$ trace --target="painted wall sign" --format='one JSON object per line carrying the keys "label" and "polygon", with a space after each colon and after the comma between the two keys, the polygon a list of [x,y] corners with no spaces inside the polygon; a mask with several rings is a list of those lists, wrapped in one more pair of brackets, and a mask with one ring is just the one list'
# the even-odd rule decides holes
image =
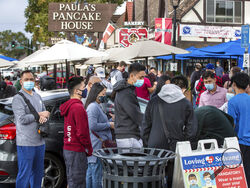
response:
{"label": "painted wall sign", "polygon": [[239,27],[231,27],[213,26],[208,26],[194,25],[190,25],[180,24],[180,36],[200,37],[204,37],[219,38],[240,38],[241,36],[241,28]]}
{"label": "painted wall sign", "polygon": [[105,30],[106,26],[110,20],[117,6],[116,4],[90,4],[78,3],[80,4],[72,3],[49,3],[48,26],[48,31],[81,31],[102,32]]}
{"label": "painted wall sign", "polygon": [[125,28],[121,28],[123,29],[120,29],[119,34],[119,42],[122,47],[127,47],[141,39],[147,39],[148,37],[148,32],[146,28],[138,28],[140,29],[133,28],[129,29]]}

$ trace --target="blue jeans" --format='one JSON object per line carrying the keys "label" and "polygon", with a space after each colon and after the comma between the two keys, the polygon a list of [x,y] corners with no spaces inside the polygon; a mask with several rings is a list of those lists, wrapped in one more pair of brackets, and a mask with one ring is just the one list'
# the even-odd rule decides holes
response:
{"label": "blue jeans", "polygon": [[34,188],[41,188],[41,185],[42,179],[44,175],[44,161],[45,149],[45,145],[41,145],[43,146],[17,146],[18,169],[18,173],[16,181],[16,188],[29,188],[27,187]]}
{"label": "blue jeans", "polygon": [[103,178],[102,171],[102,165],[100,160],[98,158],[96,162],[97,163],[88,163],[87,175],[86,180],[87,188],[102,188],[102,176]]}

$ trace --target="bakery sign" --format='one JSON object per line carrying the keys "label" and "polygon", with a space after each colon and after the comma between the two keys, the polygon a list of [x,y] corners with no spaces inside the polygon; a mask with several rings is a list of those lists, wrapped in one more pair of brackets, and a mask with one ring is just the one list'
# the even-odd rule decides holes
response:
{"label": "bakery sign", "polygon": [[127,47],[131,45],[141,39],[147,39],[148,37],[148,32],[146,28],[133,28],[129,29],[125,28],[121,28],[119,32],[119,42],[122,47]]}
{"label": "bakery sign", "polygon": [[78,3],[80,4],[72,3],[49,3],[48,24],[48,31],[78,31],[85,32],[83,31],[94,32],[104,32],[104,31],[112,16],[117,6],[116,4],[100,4]]}

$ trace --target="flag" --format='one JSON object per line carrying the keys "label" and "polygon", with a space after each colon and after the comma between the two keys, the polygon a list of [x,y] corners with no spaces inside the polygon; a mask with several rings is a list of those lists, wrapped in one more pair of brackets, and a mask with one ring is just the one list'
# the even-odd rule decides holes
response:
{"label": "flag", "polygon": [[155,18],[155,41],[156,41],[170,45],[171,45],[172,33],[172,19],[170,18]]}
{"label": "flag", "polygon": [[114,32],[115,28],[112,24],[109,23],[106,29],[105,28],[105,33],[104,31],[102,41],[105,43],[107,43],[107,41],[113,32]]}

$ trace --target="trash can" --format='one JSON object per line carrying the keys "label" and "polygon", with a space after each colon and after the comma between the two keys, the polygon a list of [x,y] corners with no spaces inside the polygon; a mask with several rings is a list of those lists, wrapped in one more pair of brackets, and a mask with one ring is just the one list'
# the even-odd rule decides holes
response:
{"label": "trash can", "polygon": [[106,188],[162,188],[165,183],[165,169],[169,160],[175,158],[175,153],[171,151],[167,150],[151,148],[107,148],[95,151],[93,155],[97,157],[101,160],[103,168],[103,187]]}

